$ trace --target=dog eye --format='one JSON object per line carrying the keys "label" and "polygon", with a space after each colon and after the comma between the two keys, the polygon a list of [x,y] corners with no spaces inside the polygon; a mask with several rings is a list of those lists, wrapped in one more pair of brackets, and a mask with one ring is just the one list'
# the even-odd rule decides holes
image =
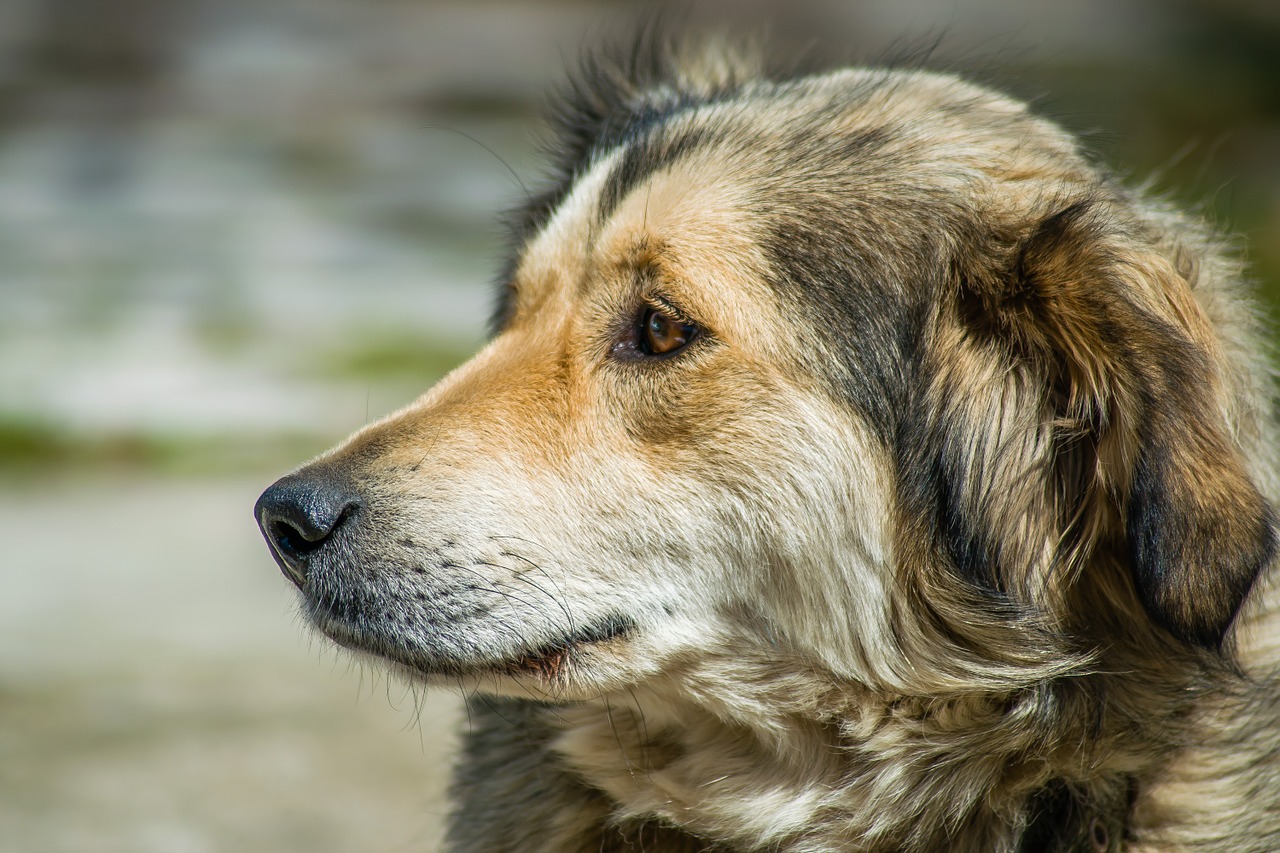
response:
{"label": "dog eye", "polygon": [[649,307],[642,313],[638,337],[641,350],[648,356],[665,356],[674,354],[689,344],[698,334],[698,327],[657,308]]}

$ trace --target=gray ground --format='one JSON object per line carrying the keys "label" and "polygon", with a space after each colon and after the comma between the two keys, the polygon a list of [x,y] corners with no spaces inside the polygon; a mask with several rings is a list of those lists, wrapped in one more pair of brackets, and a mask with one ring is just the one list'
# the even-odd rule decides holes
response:
{"label": "gray ground", "polygon": [[457,697],[442,693],[416,696],[335,652],[300,626],[291,592],[265,551],[249,516],[260,482],[237,480],[188,483],[166,479],[113,480],[52,484],[0,493],[0,540],[7,554],[22,554],[24,571],[4,573],[0,586],[0,849],[44,853],[202,853],[206,851],[414,851],[435,849],[441,828],[443,783],[460,716]]}

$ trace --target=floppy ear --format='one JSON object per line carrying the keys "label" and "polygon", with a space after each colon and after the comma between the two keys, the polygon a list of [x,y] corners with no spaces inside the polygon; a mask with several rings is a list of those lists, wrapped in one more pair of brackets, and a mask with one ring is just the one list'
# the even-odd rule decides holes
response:
{"label": "floppy ear", "polygon": [[1275,549],[1274,515],[1251,478],[1231,435],[1219,363],[1222,358],[1219,340],[1184,276],[1146,240],[1128,231],[1103,204],[1084,201],[1045,219],[1016,249],[1012,288],[987,292],[982,300],[1014,347],[1045,369],[1063,419],[1085,425],[1096,441],[1096,472],[1119,513],[1135,590],[1153,621],[1186,642],[1218,648],[1261,569],[1271,560]]}

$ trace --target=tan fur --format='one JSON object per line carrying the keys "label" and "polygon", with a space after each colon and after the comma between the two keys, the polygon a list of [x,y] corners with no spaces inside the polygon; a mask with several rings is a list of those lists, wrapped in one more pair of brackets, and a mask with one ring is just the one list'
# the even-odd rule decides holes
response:
{"label": "tan fur", "polygon": [[[1280,845],[1280,725],[1271,507],[1280,491],[1269,370],[1237,267],[1201,226],[1116,186],[1080,155],[1069,136],[1008,99],[941,74],[849,70],[792,81],[754,83],[758,62],[722,53],[675,53],[653,75],[597,68],[599,90],[580,92],[577,153],[516,246],[502,328],[480,353],[409,407],[368,428],[288,479],[293,489],[341,481],[355,510],[296,571],[311,618],[340,643],[391,659],[407,676],[479,695],[458,784],[450,850],[1271,850]],[[626,347],[646,306],[670,306],[702,334],[672,358],[639,357]],[[660,118],[609,137],[646,113]]]}

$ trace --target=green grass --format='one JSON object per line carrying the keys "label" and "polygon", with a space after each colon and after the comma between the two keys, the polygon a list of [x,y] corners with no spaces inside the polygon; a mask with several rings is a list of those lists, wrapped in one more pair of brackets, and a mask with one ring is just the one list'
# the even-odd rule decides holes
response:
{"label": "green grass", "polygon": [[131,471],[183,475],[204,475],[291,467],[324,449],[333,438],[305,435],[200,436],[162,435],[140,432],[88,434],[36,419],[0,416],[0,476],[17,479],[25,479],[65,473],[87,473],[93,471]]}

